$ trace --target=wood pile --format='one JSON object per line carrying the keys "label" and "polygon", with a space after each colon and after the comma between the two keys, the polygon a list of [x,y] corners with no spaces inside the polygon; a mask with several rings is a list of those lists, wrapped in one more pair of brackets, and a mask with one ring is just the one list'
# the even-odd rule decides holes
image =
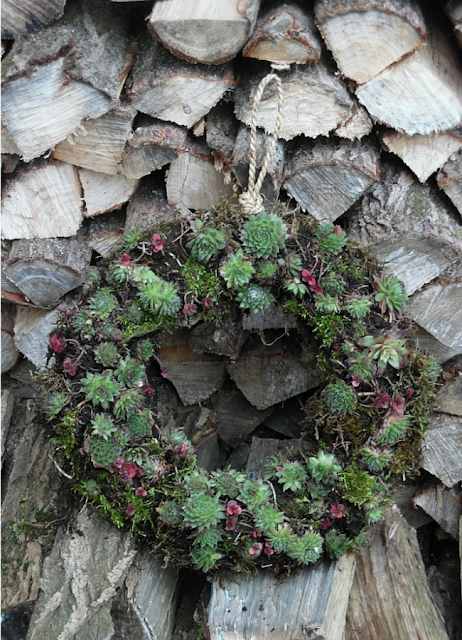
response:
{"label": "wood pile", "polygon": [[[423,445],[422,466],[431,480],[406,498],[403,509],[414,508],[459,541],[462,427],[460,372],[462,349],[462,70],[461,66],[462,10],[457,0],[317,0],[308,2],[261,0],[157,0],[154,4],[135,0],[4,0],[2,10],[2,170],[4,174],[2,241],[2,370],[13,381],[22,357],[38,368],[46,366],[48,335],[80,286],[89,263],[112,254],[133,227],[151,229],[166,221],[187,219],[191,211],[209,209],[247,186],[252,109],[259,82],[273,70],[280,76],[284,93],[282,127],[261,193],[268,198],[292,199],[319,221],[334,222],[371,251],[406,285],[417,343],[433,352],[442,365],[453,359],[451,384],[445,386]],[[209,637],[218,640],[237,636],[254,640],[270,637],[344,638],[452,640],[433,602],[414,532],[400,515],[391,510],[385,526],[355,564],[350,559],[303,572],[278,589],[259,576],[258,594],[249,578],[214,588],[209,616]],[[164,346],[162,356],[183,406],[190,408],[205,467],[218,463],[220,441],[236,456],[249,445],[248,436],[263,423],[288,438],[298,434],[292,399],[319,384],[322,374],[289,354],[273,376],[280,354],[267,348],[231,364],[249,333],[288,328],[291,321],[272,308],[263,318],[246,317],[243,327],[199,327]],[[275,129],[278,95],[274,82],[264,89],[257,117],[257,167],[261,165]],[[210,415],[195,409],[230,378],[234,385]],[[285,620],[273,605],[280,597],[301,606]],[[315,603],[302,585],[326,590],[326,600]],[[5,395],[5,415],[11,416],[12,399]],[[246,622],[240,612],[248,600]],[[288,408],[272,410],[278,401]]]}

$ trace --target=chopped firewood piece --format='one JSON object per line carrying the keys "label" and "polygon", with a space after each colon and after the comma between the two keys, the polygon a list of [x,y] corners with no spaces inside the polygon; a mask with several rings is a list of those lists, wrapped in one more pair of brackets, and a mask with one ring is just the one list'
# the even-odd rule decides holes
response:
{"label": "chopped firewood piece", "polygon": [[260,4],[260,0],[204,0],[193,2],[189,0],[165,0],[161,2],[156,2],[149,18],[148,26],[155,36],[175,55],[192,63],[220,64],[232,59],[239,53],[251,34],[255,25]]}
{"label": "chopped firewood piece", "polygon": [[148,231],[154,231],[158,229],[160,225],[165,224],[169,225],[181,219],[179,211],[167,202],[165,191],[158,188],[153,188],[149,181],[143,181],[141,185],[129,202],[127,206],[127,210],[126,221],[124,231],[124,240],[130,232],[137,228],[143,232]]}
{"label": "chopped firewood piece", "polygon": [[48,355],[49,336],[58,323],[61,318],[61,312],[64,307],[58,307],[52,310],[46,310],[21,307],[17,307],[15,327],[15,344],[19,351],[31,362],[40,369],[46,367]]}
{"label": "chopped firewood piece", "polygon": [[7,372],[14,367],[20,355],[14,343],[14,330],[15,306],[11,304],[2,301],[1,310],[1,373]]}
{"label": "chopped firewood piece", "polygon": [[322,44],[311,14],[292,3],[284,3],[276,6],[259,18],[257,25],[249,41],[242,52],[242,56],[273,62],[279,64],[288,64],[293,63],[302,64],[320,61]]}
{"label": "chopped firewood piece", "polygon": [[18,36],[25,35],[38,31],[62,15],[66,0],[3,0],[2,5],[2,26],[1,35],[2,39],[13,39]]}
{"label": "chopped firewood piece", "polygon": [[459,520],[462,515],[461,490],[454,487],[448,489],[443,485],[437,485],[424,488],[419,491],[413,499],[413,503],[422,509],[434,520],[440,525],[442,529],[451,535],[455,539],[459,539]]}
{"label": "chopped firewood piece", "polygon": [[118,175],[114,176],[103,173],[99,173],[85,169],[80,169],[79,174],[80,180],[83,188],[83,192],[86,208],[83,214],[87,217],[92,217],[118,208],[130,199],[138,185],[138,180],[128,180],[122,175]]}
{"label": "chopped firewood piece", "polygon": [[123,239],[125,218],[124,214],[120,212],[115,212],[99,216],[91,220],[88,230],[87,239],[87,243],[90,248],[97,252],[103,257],[111,256],[115,251],[121,247]]}
{"label": "chopped firewood piece", "polygon": [[315,4],[315,18],[322,35],[333,55],[340,69],[345,76],[359,83],[366,82],[410,52],[422,45],[426,37],[426,27],[420,10],[414,0],[367,0],[359,2],[355,0],[317,0]]}
{"label": "chopped firewood piece", "polygon": [[358,140],[367,135],[372,131],[372,122],[368,115],[366,110],[358,103],[356,103],[351,114],[346,121],[337,127],[334,132],[338,137],[353,140]]}
{"label": "chopped firewood piece", "polygon": [[422,442],[422,455],[421,466],[430,473],[440,479],[446,487],[450,488],[462,481],[462,467],[460,463],[460,453],[462,446],[462,417],[439,413],[432,415]]}
{"label": "chopped firewood piece", "polygon": [[446,194],[448,196],[459,212],[462,216],[462,149],[453,155],[441,169],[436,176],[438,185]]}

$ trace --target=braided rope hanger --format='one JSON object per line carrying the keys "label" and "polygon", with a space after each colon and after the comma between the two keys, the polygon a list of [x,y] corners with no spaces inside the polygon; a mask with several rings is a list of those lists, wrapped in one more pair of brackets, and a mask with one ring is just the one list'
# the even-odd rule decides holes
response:
{"label": "braided rope hanger", "polygon": [[[264,210],[263,200],[260,194],[260,190],[267,172],[272,155],[276,146],[282,121],[282,113],[284,102],[284,97],[281,79],[276,73],[271,73],[262,79],[258,87],[254,98],[251,117],[250,154],[248,188],[239,197],[239,202],[245,215],[257,214]],[[257,118],[259,106],[265,88],[272,80],[276,81],[278,94],[278,106],[277,117],[271,143],[268,149],[261,168],[257,182],[255,182],[256,172],[257,123]]]}

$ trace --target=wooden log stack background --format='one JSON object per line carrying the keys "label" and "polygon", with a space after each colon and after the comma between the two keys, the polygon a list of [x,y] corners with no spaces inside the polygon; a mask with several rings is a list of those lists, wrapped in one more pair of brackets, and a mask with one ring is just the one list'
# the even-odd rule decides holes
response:
{"label": "wooden log stack background", "polygon": [[[5,0],[2,4],[2,371],[7,385],[2,395],[2,456],[6,440],[7,480],[20,472],[21,456],[15,451],[23,436],[11,417],[33,387],[30,372],[46,365],[48,336],[63,309],[70,307],[88,264],[117,250],[129,230],[213,206],[246,187],[252,105],[259,82],[274,66],[282,81],[284,100],[282,127],[261,193],[268,198],[291,198],[319,221],[334,222],[374,253],[406,286],[417,342],[435,354],[452,383],[444,387],[424,444],[422,468],[435,479],[400,501],[406,520],[394,509],[371,547],[339,566],[323,566],[276,591],[264,579],[256,596],[253,581],[213,585],[209,614],[208,638],[360,640],[455,640],[461,631],[459,583],[450,587],[433,578],[429,559],[426,574],[414,527],[438,523],[441,546],[451,547],[459,537],[462,429],[462,166],[462,3],[457,0],[322,0],[284,3],[261,0],[158,0],[154,3],[141,0]],[[110,577],[106,590],[93,589],[89,572],[84,589],[105,604],[93,626],[81,601],[63,623],[59,639],[102,638],[97,625],[113,615],[110,603],[129,571],[130,620],[134,620],[130,639],[171,638],[178,576],[143,557],[129,568],[135,553],[129,543],[108,532],[113,548],[126,555],[125,565],[105,567]],[[3,589],[4,604],[14,622],[18,607],[27,607],[50,588],[49,563],[43,566],[40,545],[26,536],[26,555],[19,553],[21,587]],[[219,436],[232,448],[254,429],[266,406],[240,397],[227,398],[220,409],[233,426]],[[258,114],[257,165],[261,163],[274,130],[278,97],[275,84],[266,86]],[[163,587],[164,610],[149,611],[148,595],[154,573]],[[173,381],[185,406],[201,400],[181,395],[181,374],[175,383],[175,345],[167,347]],[[26,638],[47,638],[44,604]],[[281,598],[300,601],[297,613],[285,618],[273,604]],[[51,558],[68,545],[70,557],[83,558],[84,552],[67,539],[55,541]],[[221,355],[233,355],[229,345],[202,360],[222,372]],[[7,514],[14,513],[20,501],[7,489]],[[70,565],[65,568],[70,590],[80,588]],[[310,589],[325,589],[326,599],[321,603],[310,599]],[[81,516],[83,532],[89,536],[93,526]],[[194,640],[187,630],[173,638]],[[238,330],[229,340],[236,346],[240,339]],[[188,341],[210,339],[197,334]]]}

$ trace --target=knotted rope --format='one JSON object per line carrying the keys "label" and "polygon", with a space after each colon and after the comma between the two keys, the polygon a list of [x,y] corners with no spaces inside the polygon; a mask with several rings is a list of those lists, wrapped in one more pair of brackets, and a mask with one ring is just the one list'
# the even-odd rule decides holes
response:
{"label": "knotted rope", "polygon": [[[276,146],[282,121],[282,111],[284,103],[284,97],[281,79],[277,74],[271,73],[262,79],[257,89],[254,99],[251,116],[250,155],[248,186],[247,190],[240,195],[239,202],[245,215],[257,214],[264,210],[263,201],[260,195],[260,190],[271,160],[272,155]],[[278,94],[278,107],[276,124],[273,134],[271,143],[268,149],[261,168],[257,182],[255,182],[256,172],[257,123],[257,118],[259,106],[265,88],[272,80],[276,81]]]}

